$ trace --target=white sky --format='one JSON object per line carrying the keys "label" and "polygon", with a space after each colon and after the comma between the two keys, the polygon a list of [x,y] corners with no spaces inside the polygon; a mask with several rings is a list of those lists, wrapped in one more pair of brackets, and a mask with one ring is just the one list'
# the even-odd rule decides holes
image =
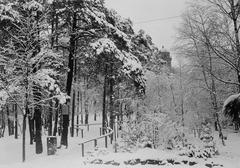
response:
{"label": "white sky", "polygon": [[174,43],[174,39],[176,35],[176,29],[181,21],[181,17],[165,20],[161,20],[152,22],[144,23],[136,23],[141,21],[153,20],[161,18],[165,18],[177,16],[181,15],[184,10],[186,6],[185,2],[188,0],[105,0],[107,6],[111,8],[116,10],[122,17],[129,18],[133,21],[135,30],[143,29],[148,34],[152,37],[154,43],[160,48],[164,45],[166,49],[170,50],[172,56],[175,56],[171,49]]}

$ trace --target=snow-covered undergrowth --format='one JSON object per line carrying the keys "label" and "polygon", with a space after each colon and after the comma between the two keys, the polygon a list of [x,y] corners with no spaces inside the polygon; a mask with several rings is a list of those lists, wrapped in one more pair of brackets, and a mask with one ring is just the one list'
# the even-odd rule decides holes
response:
{"label": "snow-covered undergrowth", "polygon": [[[88,144],[86,147],[86,152],[85,157],[81,157],[81,146],[78,145],[83,139],[79,137],[69,138],[69,149],[58,149],[56,155],[51,156],[47,156],[46,147],[46,136],[43,137],[44,153],[39,155],[34,154],[34,146],[27,145],[27,159],[25,163],[21,163],[21,138],[15,141],[14,137],[5,137],[0,139],[0,168],[63,168],[70,167],[68,168],[103,167],[118,167],[122,168],[131,167],[169,167],[184,168],[189,167],[198,168],[211,167],[240,168],[240,153],[239,149],[240,135],[239,133],[228,133],[228,139],[225,147],[221,145],[219,140],[217,145],[220,155],[214,156],[210,158],[203,158],[191,157],[184,155],[185,156],[178,155],[184,151],[182,150],[165,150],[146,148],[129,148],[120,143],[118,147],[118,152],[114,154],[113,146],[111,145],[106,149],[104,148],[104,142],[98,141],[98,148],[93,149],[93,143]],[[86,137],[96,136],[98,129],[90,128],[90,131],[85,130]],[[60,139],[58,136],[58,143]]]}
{"label": "snow-covered undergrowth", "polygon": [[[200,154],[198,151],[203,149],[199,141],[193,138],[188,140],[196,147],[189,147],[171,150],[145,148],[137,143],[135,146],[128,146],[119,135],[117,153],[114,152],[113,147],[109,142],[108,149],[104,148],[104,139],[98,141],[96,149],[93,141],[85,145],[85,157],[81,157],[82,152],[80,144],[85,139],[90,139],[99,135],[99,125],[90,126],[89,132],[87,127],[83,127],[84,131],[84,139],[81,138],[81,133],[73,138],[69,137],[69,145],[68,149],[62,148],[63,149],[58,149],[56,155],[48,156],[47,154],[46,139],[46,135],[43,131],[43,146],[44,152],[39,155],[35,154],[35,145],[29,145],[29,136],[27,133],[26,158],[26,163],[21,163],[21,143],[22,141],[21,136],[17,140],[12,136],[7,136],[6,133],[4,138],[0,138],[0,168],[72,168],[113,167],[125,168],[134,167],[164,167],[162,168],[168,167],[185,168],[189,167],[198,168],[204,168],[211,167],[215,168],[219,167],[230,168],[240,168],[240,152],[239,148],[240,137],[240,133],[234,133],[229,130],[224,132],[227,137],[226,146],[222,146],[221,141],[218,140],[217,131],[215,137],[217,150],[219,151],[220,155],[211,155],[211,157],[196,157]],[[196,152],[194,156],[182,155],[184,153],[189,155],[192,151]],[[58,146],[60,141],[59,135],[57,138]],[[99,121],[91,121],[91,122],[99,123]]]}

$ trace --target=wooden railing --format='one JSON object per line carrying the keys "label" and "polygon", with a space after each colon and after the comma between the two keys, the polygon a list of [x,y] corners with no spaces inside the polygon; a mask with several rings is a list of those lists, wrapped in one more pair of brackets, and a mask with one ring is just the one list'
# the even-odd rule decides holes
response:
{"label": "wooden railing", "polygon": [[[77,136],[80,129],[81,133],[81,137],[84,138],[84,131],[83,133],[84,129],[80,127],[82,127],[85,126],[83,127],[87,127],[88,132],[89,131],[89,127],[93,125],[102,125],[102,123],[93,123],[89,124],[80,124],[74,125],[74,129],[77,130]],[[100,137],[102,133],[102,128],[100,126]]]}
{"label": "wooden railing", "polygon": [[102,123],[92,123],[90,124],[81,124],[75,125],[75,129],[78,129],[79,126],[86,126],[88,131],[89,131],[89,127],[92,125],[102,125]]}
{"label": "wooden railing", "polygon": [[73,128],[77,130],[77,137],[78,135],[79,129],[81,132],[81,138],[85,137],[84,136],[84,132],[83,134],[84,129],[79,127],[75,127]]}
{"label": "wooden railing", "polygon": [[82,150],[82,157],[84,157],[84,144],[88,143],[93,141],[94,143],[94,147],[98,146],[97,145],[97,140],[105,138],[105,145],[106,149],[108,145],[107,142],[107,138],[108,136],[112,136],[114,133],[114,131],[112,129],[108,128],[106,129],[110,132],[109,133],[102,135],[101,135],[98,137],[87,140],[86,140],[83,142],[79,143],[80,146],[81,144]]}

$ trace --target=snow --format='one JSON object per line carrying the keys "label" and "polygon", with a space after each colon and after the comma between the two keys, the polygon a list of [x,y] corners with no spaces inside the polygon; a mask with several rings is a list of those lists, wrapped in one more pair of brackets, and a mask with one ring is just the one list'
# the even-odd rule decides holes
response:
{"label": "snow", "polygon": [[48,5],[49,4],[52,4],[54,0],[47,0]]}
{"label": "snow", "polygon": [[88,17],[93,18],[94,18],[94,19],[98,24],[102,25],[113,32],[110,33],[112,33],[120,38],[126,42],[127,47],[130,47],[130,41],[128,36],[123,32],[116,27],[109,23],[105,20],[106,16],[101,12],[99,12],[96,10],[94,10],[94,7],[91,11],[89,8],[84,8],[83,10],[84,14],[88,15]]}
{"label": "snow", "polygon": [[29,2],[27,2],[25,3],[24,8],[29,9],[27,10],[32,10],[43,11],[43,6],[41,4],[34,0],[33,0]]}
{"label": "snow", "polygon": [[93,43],[90,44],[90,45],[95,51],[97,55],[99,55],[103,53],[112,54],[119,60],[123,63],[122,72],[128,75],[132,72],[136,72],[142,70],[142,66],[140,61],[139,61],[137,57],[130,53],[125,51],[120,51],[112,40],[106,37],[107,38],[102,38]]}
{"label": "snow", "polygon": [[55,85],[53,84],[55,84],[55,80],[51,77],[50,78],[50,74],[55,74],[55,72],[51,69],[42,69],[38,71],[36,72],[38,73],[31,75],[33,76],[29,78],[33,79],[31,80],[37,82],[40,86],[45,87],[49,87],[49,90],[53,90]]}
{"label": "snow", "polygon": [[142,70],[142,66],[140,61],[139,61],[137,57],[136,57],[130,53],[126,52],[123,52],[123,53],[125,57],[126,58],[122,60],[124,60],[123,64],[124,62],[123,68],[126,74],[128,74],[132,71],[138,72],[136,71]]}
{"label": "snow", "polygon": [[6,91],[4,90],[0,90],[0,111],[2,107],[2,106],[6,104],[6,102],[9,97]]}
{"label": "snow", "polygon": [[[0,138],[0,168],[67,168],[65,167],[74,168],[96,168],[111,168],[113,167],[126,168],[130,167],[137,168],[156,167],[169,168],[207,168],[204,164],[213,162],[216,164],[222,164],[224,168],[240,168],[240,152],[238,147],[240,140],[240,134],[231,132],[231,130],[225,130],[224,134],[228,136],[225,147],[220,144],[220,140],[218,143],[220,155],[207,160],[202,159],[188,158],[185,156],[180,156],[178,151],[165,150],[146,148],[133,148],[130,152],[119,149],[117,153],[114,153],[113,146],[109,144],[108,149],[104,148],[104,140],[98,140],[98,149],[93,147],[94,142],[85,145],[85,157],[81,157],[81,147],[79,143],[90,138],[96,137],[99,133],[99,125],[90,126],[90,127],[91,130],[87,131],[87,127],[81,127],[84,131],[84,138],[83,140],[79,134],[79,137],[69,137],[69,145],[68,149],[62,148],[63,149],[58,149],[56,155],[47,156],[46,145],[46,134],[43,130],[43,145],[44,153],[37,155],[34,153],[35,149],[35,145],[29,145],[29,136],[27,130],[26,147],[26,163],[21,163],[21,136],[17,140],[12,136],[7,136],[5,132],[5,138]],[[150,159],[157,159],[167,163],[165,166],[156,165],[143,165],[139,164],[135,165],[125,165],[124,162],[137,159],[143,160]],[[172,165],[166,162],[167,159],[173,159],[180,162],[183,160],[194,161],[198,164],[192,166],[183,164],[177,165]],[[113,160],[121,165],[118,166],[109,165],[103,164],[93,164],[89,162],[99,159],[105,163]],[[57,142],[60,143],[60,137],[57,135]],[[99,121],[95,121],[96,124],[102,119],[98,117]],[[119,138],[118,143],[122,145]],[[218,168],[221,166],[217,166],[213,168]],[[91,115],[89,119],[93,118]]]}
{"label": "snow", "polygon": [[[218,151],[219,149],[220,154],[217,158],[213,159],[210,159],[211,162],[211,160],[216,161],[222,164],[224,164],[224,167],[229,168],[239,168],[240,166],[240,153],[239,149],[240,135],[238,131],[238,133],[234,133],[233,130],[223,130],[223,135],[227,135],[226,146],[222,146],[220,141],[217,141]],[[216,134],[215,137],[216,139]]]}
{"label": "snow", "polygon": [[58,92],[57,91],[58,95],[55,96],[59,101],[60,104],[62,104],[66,103],[66,100],[71,98],[69,97],[71,96],[69,96],[65,93],[60,92],[60,88]]}
{"label": "snow", "polygon": [[60,44],[65,47],[69,46],[70,38],[71,37],[60,37],[59,40],[59,44]]}
{"label": "snow", "polygon": [[96,54],[99,55],[103,53],[106,53],[111,54],[117,52],[118,49],[117,48],[113,41],[112,41],[108,38],[102,38],[100,39],[95,42],[90,44],[91,47],[95,50],[96,50]]}
{"label": "snow", "polygon": [[[34,65],[35,64],[45,63],[46,65],[46,60],[48,59],[52,59],[56,60],[60,58],[61,57],[59,53],[55,52],[51,49],[46,47],[43,47],[39,53],[34,57],[30,59],[30,63]],[[61,64],[60,61],[59,64]]]}
{"label": "snow", "polygon": [[0,5],[0,20],[8,20],[12,21],[20,19],[19,18],[19,13],[17,11],[13,10],[12,6],[15,4],[12,3],[8,3],[7,5],[1,4]]}

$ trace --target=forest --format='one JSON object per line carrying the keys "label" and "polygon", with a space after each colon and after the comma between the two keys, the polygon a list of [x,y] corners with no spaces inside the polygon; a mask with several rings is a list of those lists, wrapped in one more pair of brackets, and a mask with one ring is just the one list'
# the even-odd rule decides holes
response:
{"label": "forest", "polygon": [[[133,22],[128,18],[123,18],[113,9],[107,8],[104,0],[0,0],[0,145],[12,139],[21,146],[20,161],[24,162],[28,161],[27,154],[41,156],[45,150],[45,137],[57,137],[57,151],[69,150],[79,147],[79,158],[81,154],[81,146],[74,146],[73,141],[80,141],[80,134],[89,134],[94,129],[94,138],[100,129],[100,136],[108,137],[115,151],[121,151],[122,147],[132,150],[136,148],[149,148],[164,151],[181,151],[181,155],[197,158],[209,158],[221,156],[221,148],[225,149],[231,142],[229,138],[234,137],[240,141],[239,129],[240,125],[240,42],[239,37],[240,23],[239,19],[240,11],[240,3],[233,0],[199,0],[189,1],[188,7],[181,16],[182,20],[176,31],[175,47],[173,49],[176,54],[177,65],[173,66],[170,52],[163,47],[159,48],[144,30],[135,31]],[[34,154],[28,150],[30,146],[34,146]],[[178,163],[167,159],[165,163]],[[193,165],[198,163],[200,161],[192,161]],[[97,140],[93,138],[96,148]],[[138,162],[136,158],[133,164]],[[204,166],[210,167],[209,163]]]}

